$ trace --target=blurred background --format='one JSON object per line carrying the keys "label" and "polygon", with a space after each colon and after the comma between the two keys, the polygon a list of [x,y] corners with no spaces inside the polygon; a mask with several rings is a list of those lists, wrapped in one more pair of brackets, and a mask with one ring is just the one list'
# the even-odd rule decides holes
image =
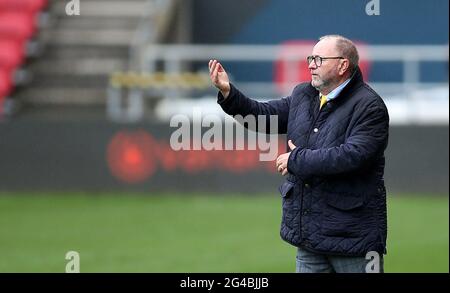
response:
{"label": "blurred background", "polygon": [[[0,0],[0,252],[0,272],[65,272],[67,252],[73,250],[80,253],[81,272],[295,272],[295,248],[280,240],[281,202],[277,188],[283,178],[275,172],[274,162],[261,162],[258,158],[259,150],[225,151],[173,151],[168,141],[177,127],[170,127],[170,119],[179,113],[192,118],[194,109],[224,119],[224,115],[216,102],[217,91],[209,84],[207,61],[218,58],[228,71],[234,84],[245,93],[262,101],[288,95],[296,83],[310,80],[305,59],[320,35],[341,34],[355,41],[361,54],[361,69],[366,80],[384,99],[391,117],[385,178],[388,194],[388,253],[385,257],[385,272],[448,272],[449,119],[448,0],[399,0],[395,1],[341,0],[296,1],[292,0],[126,0]],[[280,153],[284,153],[285,139],[279,136]],[[192,128],[202,122],[193,119]]]}

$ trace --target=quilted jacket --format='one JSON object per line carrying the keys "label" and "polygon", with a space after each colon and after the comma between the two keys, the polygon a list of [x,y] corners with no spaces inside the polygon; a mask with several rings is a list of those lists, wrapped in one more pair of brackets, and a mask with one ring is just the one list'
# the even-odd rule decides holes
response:
{"label": "quilted jacket", "polygon": [[283,239],[292,245],[320,253],[339,255],[364,256],[370,251],[386,254],[387,223],[386,202],[386,191],[384,183],[385,151],[388,141],[389,116],[385,104],[378,94],[364,82],[359,68],[350,81],[336,98],[327,103],[319,111],[319,93],[309,82],[297,85],[290,96],[267,102],[258,102],[247,97],[232,85],[229,97],[225,99],[219,92],[218,103],[228,115],[278,115],[278,133],[287,135],[287,139],[292,141],[296,147],[290,154],[287,167],[289,172],[279,189],[282,199],[282,217],[280,234]]}

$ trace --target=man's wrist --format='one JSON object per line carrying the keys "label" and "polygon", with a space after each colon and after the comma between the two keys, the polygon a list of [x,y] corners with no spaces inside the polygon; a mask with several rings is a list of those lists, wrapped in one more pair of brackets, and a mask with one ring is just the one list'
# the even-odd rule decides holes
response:
{"label": "man's wrist", "polygon": [[233,99],[233,97],[231,96],[235,95],[235,91],[231,83],[229,83],[229,87],[230,87],[228,91],[224,90],[223,91],[219,89],[218,94],[218,103],[220,104],[224,103],[228,103],[230,99]]}
{"label": "man's wrist", "polygon": [[228,82],[228,86],[224,87],[226,88],[220,90],[221,93],[225,100],[229,96],[231,91],[231,86]]}
{"label": "man's wrist", "polygon": [[221,93],[225,100],[226,99],[227,99],[230,93],[230,90],[225,91],[221,90]]}

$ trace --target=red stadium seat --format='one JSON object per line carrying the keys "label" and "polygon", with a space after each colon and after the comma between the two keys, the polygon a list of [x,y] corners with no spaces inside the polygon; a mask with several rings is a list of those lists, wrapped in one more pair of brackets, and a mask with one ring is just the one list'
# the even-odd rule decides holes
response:
{"label": "red stadium seat", "polygon": [[[290,40],[292,41],[287,41],[281,44],[281,48],[278,54],[278,59],[275,63],[274,78],[279,93],[284,94],[288,93],[293,87],[291,85],[310,80],[310,75],[308,67],[305,60],[310,53],[316,42],[309,40]],[[288,57],[295,57],[299,57],[300,61],[293,61]],[[300,54],[301,51],[306,51],[302,54]]]}
{"label": "red stadium seat", "polygon": [[4,70],[0,69],[0,101],[1,101],[7,96],[10,94],[13,88],[13,84],[11,78],[11,72]]}
{"label": "red stadium seat", "polygon": [[22,64],[24,60],[24,50],[20,43],[15,42],[11,40],[0,40],[0,68],[10,71],[14,70]]}
{"label": "red stadium seat", "polygon": [[36,20],[34,14],[14,12],[14,13],[10,12],[6,13],[0,13],[0,39],[13,39],[17,41],[23,41],[31,38],[36,30]]}
{"label": "red stadium seat", "polygon": [[37,29],[37,17],[39,12],[46,8],[48,4],[48,0],[0,0],[0,117],[2,113],[4,98],[11,94],[14,87],[12,77],[15,70],[23,64],[25,59],[25,43],[33,36]]}
{"label": "red stadium seat", "polygon": [[19,11],[23,12],[25,11],[34,13],[36,12],[44,9],[48,3],[48,0],[0,0],[0,12],[3,11]]}

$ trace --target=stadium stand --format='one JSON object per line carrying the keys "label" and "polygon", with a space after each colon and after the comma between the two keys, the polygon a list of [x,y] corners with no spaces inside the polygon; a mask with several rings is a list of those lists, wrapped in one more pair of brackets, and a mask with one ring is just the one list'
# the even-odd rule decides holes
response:
{"label": "stadium stand", "polygon": [[[110,109],[123,104],[138,93],[155,99],[146,99],[143,106],[152,109],[157,101],[169,95],[176,96],[180,91],[189,92],[207,89],[209,85],[207,76],[191,72],[188,68],[176,74],[146,67],[142,62],[140,50],[148,45],[161,43],[182,41],[189,34],[185,32],[186,25],[183,19],[186,10],[183,1],[175,0],[128,0],[125,6],[122,0],[82,0],[81,16],[70,16],[66,14],[66,2],[53,0],[0,0],[0,49],[1,86],[2,100],[12,101],[22,109],[38,109],[40,113],[60,112],[61,108],[84,112],[85,110],[103,113],[105,108]],[[45,48],[40,56],[29,63],[29,41],[36,38],[37,33]],[[18,91],[17,72],[18,68],[25,69],[30,81]],[[52,20],[51,25],[39,26],[39,15],[44,9]]]}
{"label": "stadium stand", "polygon": [[[117,0],[82,0],[81,5],[81,12],[79,16],[70,16],[66,14],[65,9],[66,1],[49,1],[48,11],[54,21],[51,25],[42,30],[46,43],[44,54],[29,66],[30,71],[33,77],[29,85],[13,96],[21,103],[22,108],[33,109],[38,108],[49,113],[55,108],[73,110],[104,112],[111,73],[118,72],[126,72],[133,69],[134,48],[138,42],[149,42],[160,38],[167,27],[164,20],[172,6],[173,1],[149,0],[130,0],[125,2]],[[142,27],[151,27],[150,33],[148,28],[143,34]]]}
{"label": "stadium stand", "polygon": [[[288,94],[294,85],[310,78],[304,61],[314,42],[308,30],[303,40],[292,34],[269,42],[256,41],[261,23],[243,22],[233,28],[223,29],[221,37],[217,36],[217,44],[208,44],[212,39],[210,27],[214,22],[214,17],[205,18],[212,9],[222,6],[221,1],[200,1],[196,2],[179,0],[129,0],[125,2],[118,0],[83,0],[80,16],[67,16],[65,9],[67,1],[52,0],[0,0],[0,54],[1,100],[8,96],[25,108],[34,108],[50,112],[56,107],[59,113],[60,108],[95,111],[103,116],[105,112],[114,120],[129,120],[121,115],[131,100],[135,101],[135,109],[144,108],[156,115],[147,115],[159,119],[184,110],[186,101],[194,105],[202,98],[214,95],[205,78],[205,64],[209,58],[218,58],[229,66],[231,77],[247,94],[263,99]],[[357,43],[362,57],[361,68],[365,76],[382,95],[394,103],[393,109],[402,109],[401,123],[406,123],[415,119],[415,100],[410,97],[427,96],[423,90],[436,89],[438,94],[448,88],[448,81],[439,78],[439,70],[432,70],[431,75],[422,73],[422,68],[439,67],[444,62],[448,62],[447,46],[432,43],[425,45],[404,44],[372,42],[365,40]],[[45,50],[40,57],[30,62],[29,40],[35,39],[38,32],[40,36],[44,36]],[[51,26],[41,27],[36,20],[44,9],[54,21]],[[27,86],[18,87],[18,73],[25,68],[31,78]],[[288,18],[275,24],[281,32],[283,27],[292,27]],[[448,114],[434,111],[431,116],[445,118],[438,121],[448,121]],[[214,112],[217,106],[212,98],[208,109]],[[249,31],[253,32],[243,40],[238,35]],[[261,5],[254,13],[263,12],[267,5]],[[130,120],[137,121],[142,115],[142,110]],[[180,107],[175,106],[177,99],[186,99],[180,102]],[[291,50],[295,52],[295,60],[290,58]],[[306,49],[304,56],[296,53]],[[279,6],[277,1],[267,1]],[[197,18],[199,9],[203,11]],[[305,29],[299,26],[299,32]]]}

